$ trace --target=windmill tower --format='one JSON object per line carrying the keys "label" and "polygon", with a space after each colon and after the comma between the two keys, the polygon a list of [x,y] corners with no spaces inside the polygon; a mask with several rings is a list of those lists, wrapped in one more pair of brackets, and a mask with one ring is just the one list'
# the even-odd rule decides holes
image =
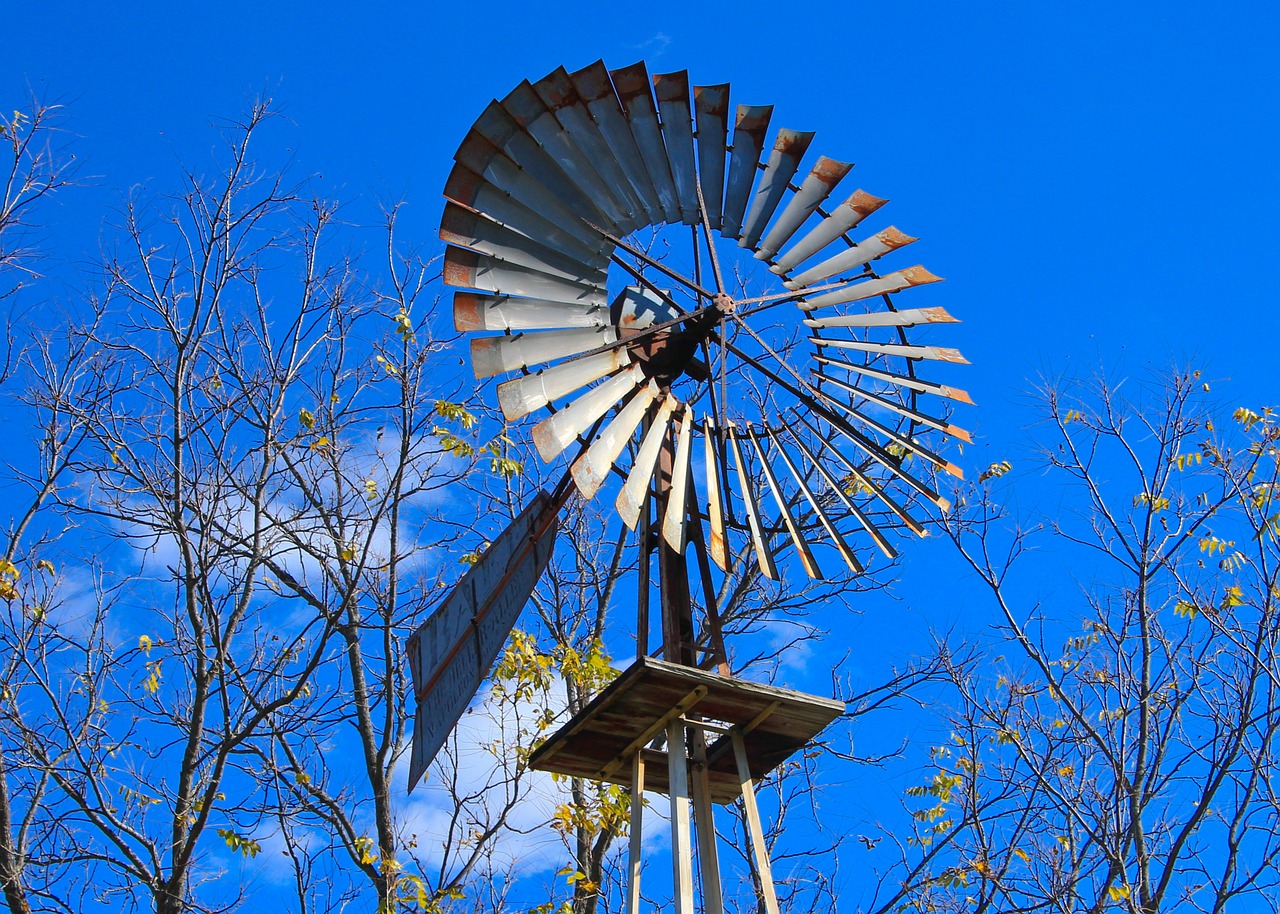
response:
{"label": "windmill tower", "polygon": [[939,279],[919,265],[880,272],[878,260],[917,240],[891,226],[867,234],[858,226],[887,202],[863,190],[834,193],[853,166],[821,155],[801,172],[814,133],[779,128],[768,145],[772,106],[730,105],[729,85],[691,86],[686,71],[649,76],[643,63],[611,71],[599,62],[571,74],[562,68],[489,104],[463,140],[444,191],[445,283],[454,287],[455,327],[469,334],[476,378],[510,375],[497,387],[500,407],[510,423],[543,413],[531,433],[544,462],[569,461],[569,474],[553,494],[540,493],[411,641],[410,650],[420,705],[411,782],[416,780],[486,673],[552,552],[557,514],[574,489],[589,500],[608,488],[640,548],[636,661],[531,756],[534,768],[625,785],[633,796],[628,910],[638,911],[642,793],[648,789],[670,797],[676,911],[694,914],[693,843],[697,843],[704,910],[722,912],[712,807],[742,798],[763,904],[778,910],[753,785],[812,739],[845,709],[842,703],[731,676],[713,583],[741,554],[776,581],[791,558],[811,578],[822,578],[821,552],[860,573],[860,544],[894,557],[886,526],[925,532],[891,491],[900,485],[944,508],[931,476],[961,471],[921,440],[931,431],[969,441],[968,432],[927,411],[926,399],[970,402],[965,392],[916,375],[922,362],[964,362],[956,350],[911,341],[915,327],[954,320],[941,307],[899,308],[897,294]]}

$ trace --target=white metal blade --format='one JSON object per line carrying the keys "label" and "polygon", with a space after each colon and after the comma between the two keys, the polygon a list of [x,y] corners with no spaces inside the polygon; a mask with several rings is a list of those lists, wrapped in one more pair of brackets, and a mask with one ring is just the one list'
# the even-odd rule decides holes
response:
{"label": "white metal blade", "polygon": [[780,202],[815,134],[810,132],[779,129],[774,146],[744,221],[739,246],[745,248],[751,248],[755,246]]}
{"label": "white metal blade", "polygon": [[567,255],[467,208],[451,203],[446,205],[439,231],[440,238],[446,242],[464,246],[510,264],[533,270],[574,282],[603,288],[607,280],[606,271],[598,264],[598,258],[587,256],[597,262],[589,263],[575,255]]}
{"label": "white metal blade", "polygon": [[832,339],[814,336],[809,339],[816,346],[900,356],[907,358],[937,360],[960,364],[970,364],[957,349],[950,348],[914,345],[873,343],[855,340]]}
{"label": "white metal blade", "polygon": [[654,75],[653,82],[661,119],[662,132],[680,207],[681,221],[689,225],[697,225],[700,221],[700,212],[697,201],[696,179],[690,98],[690,88],[687,69],[671,73]]}
{"label": "white metal blade", "polygon": [[752,428],[748,425],[747,434],[760,461],[767,485],[780,512],[781,516],[808,576],[816,580],[824,580],[823,575],[813,555],[809,545],[793,516],[758,437]]}
{"label": "white metal blade", "polygon": [[550,463],[573,441],[616,404],[622,401],[644,378],[642,367],[636,364],[616,374],[577,398],[562,410],[548,417],[533,427],[532,436],[536,447],[544,462]]}
{"label": "white metal blade", "polygon": [[725,520],[720,491],[719,452],[716,441],[716,429],[713,417],[707,416],[704,420],[704,453],[706,468],[706,480],[710,529],[710,553],[713,560],[723,570],[727,571],[729,563]]}
{"label": "white metal blade", "polygon": [[639,389],[618,414],[592,443],[584,454],[572,465],[572,471],[577,487],[585,499],[591,500],[596,494],[642,420],[659,391],[657,384],[652,379],[648,385]]}
{"label": "white metal blade", "polygon": [[630,66],[610,72],[618,96],[626,112],[632,134],[661,203],[666,223],[680,222],[679,199],[671,173],[653,96],[650,77],[642,61]]}
{"label": "white metal blade", "polygon": [[759,515],[758,501],[750,484],[734,424],[731,420],[727,425],[728,442],[734,458],[743,503],[760,569],[765,576],[772,580],[778,580],[778,573],[775,561],[766,541]]}
{"label": "white metal blade", "polygon": [[730,88],[728,84],[709,86],[698,86],[694,88],[699,173],[698,177],[709,226],[713,230],[721,228],[725,179],[727,144],[727,134]]}
{"label": "white metal blade", "polygon": [[600,327],[546,331],[538,333],[519,332],[515,335],[473,338],[470,345],[473,369],[477,378],[481,379],[535,365],[549,362],[616,342],[618,338],[616,328]]}
{"label": "white metal blade", "polygon": [[821,156],[800,187],[764,238],[755,255],[756,259],[768,261],[788,241],[795,232],[821,205],[839,182],[853,167],[851,163],[845,163]]}
{"label": "white metal blade", "polygon": [[621,518],[629,529],[635,530],[639,520],[639,515],[645,504],[661,447],[666,438],[671,416],[680,403],[668,394],[659,408],[643,440],[631,470],[616,501],[616,506]]}
{"label": "white metal blade", "polygon": [[823,381],[845,391],[854,396],[862,398],[874,403],[883,408],[968,443],[972,443],[971,435],[967,430],[953,425],[945,420],[926,415],[908,407],[818,371],[816,375]]}
{"label": "white metal blade", "polygon": [[610,324],[608,308],[601,305],[584,305],[538,299],[483,295],[460,291],[454,294],[454,328],[459,331],[487,331],[555,329],[577,327],[602,327]]}
{"label": "white metal blade", "polygon": [[683,554],[687,541],[688,487],[690,474],[691,441],[694,416],[692,407],[685,407],[677,437],[671,481],[662,528],[663,537],[669,546],[679,554]]}
{"label": "white metal blade", "polygon": [[502,294],[556,300],[582,305],[603,304],[606,300],[603,288],[571,282],[566,279],[512,264],[465,248],[449,245],[446,250],[443,272],[443,279],[446,285]]}
{"label": "white metal blade", "polygon": [[973,401],[967,391],[920,379],[826,357],[822,355],[814,355],[815,360],[822,364],[865,375],[869,377],[923,393],[931,394],[971,405]]}
{"label": "white metal blade", "polygon": [[881,311],[847,315],[817,319],[804,319],[804,325],[817,329],[832,328],[870,327],[892,326],[897,327],[931,323],[947,323],[959,322],[942,307],[920,309],[909,309],[898,311]]}
{"label": "white metal blade", "polygon": [[556,365],[533,374],[508,381],[498,385],[499,403],[506,420],[514,421],[567,395],[594,381],[611,374],[631,364],[631,359],[625,347],[619,347],[605,352]]}
{"label": "white metal blade", "polygon": [[931,273],[922,266],[918,265],[891,273],[879,278],[851,285],[811,299],[797,302],[799,308],[809,311],[824,307],[851,302],[898,291],[915,286],[941,281],[943,279]]}
{"label": "white metal blade", "polygon": [[796,465],[790,458],[777,434],[769,432],[769,437],[811,508],[848,567],[856,573],[861,573],[863,568],[843,537],[828,516]]}
{"label": "white metal blade", "polygon": [[736,115],[736,121],[726,187],[722,228],[720,233],[726,238],[739,238],[743,217],[755,178],[756,167],[759,161],[774,106],[754,106],[738,105]]}

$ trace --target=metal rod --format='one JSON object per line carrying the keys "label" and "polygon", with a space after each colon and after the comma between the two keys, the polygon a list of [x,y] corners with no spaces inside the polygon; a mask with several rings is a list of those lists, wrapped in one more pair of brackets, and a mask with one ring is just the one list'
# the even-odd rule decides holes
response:
{"label": "metal rod", "polygon": [[667,267],[659,261],[650,257],[642,251],[603,229],[588,222],[590,227],[611,243],[637,259],[654,268],[698,294],[708,299],[713,298],[713,294],[690,279]]}

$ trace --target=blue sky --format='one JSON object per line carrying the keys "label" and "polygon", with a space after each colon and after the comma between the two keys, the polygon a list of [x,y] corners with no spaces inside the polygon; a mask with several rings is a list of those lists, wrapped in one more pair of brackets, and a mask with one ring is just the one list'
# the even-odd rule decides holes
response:
{"label": "blue sky", "polygon": [[[928,297],[965,321],[946,335],[974,363],[948,378],[971,391],[979,407],[956,417],[977,436],[961,460],[973,474],[993,460],[1017,457],[1026,381],[1043,373],[1106,371],[1123,374],[1196,358],[1223,387],[1224,405],[1274,403],[1280,372],[1269,346],[1276,333],[1275,294],[1268,279],[1280,233],[1275,86],[1280,83],[1280,12],[1270,4],[1115,3],[844,4],[835,13],[776,3],[618,5],[597,3],[340,4],[323,1],[306,4],[26,3],[6,12],[0,105],[15,108],[28,85],[45,99],[67,104],[66,128],[88,184],[47,211],[44,241],[72,298],[99,243],[110,208],[137,183],[173,187],[180,163],[199,171],[214,143],[209,121],[241,112],[258,93],[273,96],[293,123],[281,133],[301,173],[316,173],[316,187],[351,202],[351,219],[373,221],[377,197],[406,200],[401,240],[434,247],[443,185],[458,141],[487,101],[562,64],[572,71],[602,57],[611,68],[646,59],[651,73],[688,68],[694,83],[732,82],[734,102],[776,104],[774,125],[819,131],[813,151],[859,163],[849,181],[889,199],[894,224],[920,237],[919,258],[948,281]],[[922,584],[931,552],[922,548],[905,562],[904,608],[920,625],[955,620],[962,610]]]}

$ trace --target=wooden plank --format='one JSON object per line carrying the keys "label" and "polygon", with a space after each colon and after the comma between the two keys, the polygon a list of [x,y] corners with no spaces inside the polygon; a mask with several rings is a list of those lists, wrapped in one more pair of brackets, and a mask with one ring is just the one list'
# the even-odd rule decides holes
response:
{"label": "wooden plank", "polygon": [[764,902],[766,914],[779,914],[779,908],[771,873],[771,866],[755,796],[751,773],[748,763],[743,736],[735,731],[731,735],[745,810],[751,848]]}
{"label": "wooden plank", "polygon": [[691,782],[694,805],[694,825],[699,851],[699,872],[702,890],[704,914],[723,914],[723,903],[710,781],[707,766],[707,751],[705,735],[700,728],[693,731],[693,775]]}
{"label": "wooden plank", "polygon": [[667,725],[668,772],[673,870],[674,909],[676,914],[694,914],[692,875],[692,850],[690,840],[690,811],[687,756],[685,745],[685,726],[677,720]]}
{"label": "wooden plank", "polygon": [[643,752],[637,752],[632,758],[632,779],[630,799],[630,826],[627,895],[627,914],[639,914],[640,902],[640,893],[643,811],[644,807],[643,796],[645,789],[645,758]]}

